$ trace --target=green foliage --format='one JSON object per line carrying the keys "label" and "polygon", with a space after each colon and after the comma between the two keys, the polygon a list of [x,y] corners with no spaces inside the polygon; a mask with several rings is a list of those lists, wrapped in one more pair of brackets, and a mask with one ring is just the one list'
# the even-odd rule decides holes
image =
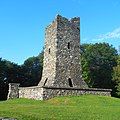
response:
{"label": "green foliage", "polygon": [[44,54],[44,50],[42,50],[42,51],[38,56],[38,57],[40,61],[40,64],[43,68],[43,64]]}
{"label": "green foliage", "polygon": [[1,57],[0,60],[0,100],[5,100],[7,95],[8,87],[8,85],[7,82],[8,84],[7,79],[7,66],[4,64],[7,63],[3,60],[2,59]]}
{"label": "green foliage", "polygon": [[83,73],[83,77],[87,83],[88,83],[89,87],[106,88],[112,88],[112,75],[113,67],[116,66],[116,59],[117,53],[116,49],[109,45],[110,44],[104,43],[97,43],[95,44],[83,44],[81,47],[81,53],[82,53],[81,57],[82,71],[83,69],[82,75]]}
{"label": "green foliage", "polygon": [[6,78],[6,74],[7,66],[5,65],[5,61],[2,60],[2,58],[0,58],[0,82],[4,82],[4,81]]}
{"label": "green foliage", "polygon": [[20,66],[16,64],[9,61],[0,59],[0,80],[4,82],[5,83],[15,82],[19,82],[20,74],[20,70],[21,70]]}
{"label": "green foliage", "polygon": [[19,73],[20,75],[19,70],[20,67],[18,65],[13,63],[9,61],[0,59],[0,100],[2,100],[6,99],[8,91],[8,83],[13,82],[21,82],[19,80],[20,76]]}
{"label": "green foliage", "polygon": [[21,65],[21,66],[6,60],[2,60],[2,58],[0,58],[0,100],[6,99],[8,91],[8,83],[20,83],[21,86],[34,86],[38,84],[40,80],[42,75],[43,61],[43,51],[36,57],[31,57],[26,60],[25,61],[23,65]]}
{"label": "green foliage", "polygon": [[14,63],[12,63],[8,61],[6,61],[7,71],[7,79],[8,83],[20,83],[21,81],[22,71],[21,66],[18,65]]}
{"label": "green foliage", "polygon": [[9,100],[9,101],[0,102],[0,116],[3,117],[17,118],[17,120],[119,120],[120,116],[120,99],[115,99],[117,98],[98,96],[88,95],[85,95],[81,96],[75,96],[61,97],[57,97],[49,100],[43,101],[32,100],[24,99]]}
{"label": "green foliage", "polygon": [[113,70],[113,81],[115,85],[114,94],[118,97],[120,97],[120,56],[119,54],[117,61],[117,66],[113,68],[114,72]]}
{"label": "green foliage", "polygon": [[31,57],[27,59],[21,67],[24,72],[23,74],[24,78],[24,79],[21,84],[21,86],[34,86],[38,85],[39,81],[40,81],[42,76],[43,62],[43,52],[42,52],[36,57]]}

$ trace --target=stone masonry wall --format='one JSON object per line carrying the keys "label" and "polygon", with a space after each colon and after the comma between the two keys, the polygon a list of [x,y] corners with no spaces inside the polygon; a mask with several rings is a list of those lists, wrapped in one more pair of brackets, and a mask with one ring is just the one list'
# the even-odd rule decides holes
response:
{"label": "stone masonry wall", "polygon": [[76,96],[88,94],[97,95],[111,96],[111,89],[100,89],[90,88],[86,89],[74,88],[69,88],[71,87],[67,88],[63,87],[59,88],[55,87],[42,87],[44,88],[38,87],[26,87],[22,88],[19,88],[19,98],[26,98],[40,100],[46,100],[54,97],[61,96]]}
{"label": "stone masonry wall", "polygon": [[54,21],[48,26],[47,27],[45,31],[45,39],[44,54],[44,60],[43,69],[42,78],[38,86],[42,86],[41,87],[46,85],[47,86],[52,86],[55,79],[56,71],[56,51],[57,47],[56,49],[57,45],[57,22],[56,20]]}
{"label": "stone masonry wall", "polygon": [[9,88],[8,95],[7,99],[19,98],[19,85],[21,84],[15,83],[9,83]]}
{"label": "stone masonry wall", "polygon": [[32,87],[20,87],[19,90],[19,98],[26,98],[30,99],[43,100],[43,88],[36,86]]}
{"label": "stone masonry wall", "polygon": [[113,90],[109,89],[100,89],[90,88],[86,89],[74,88],[63,88],[49,87],[44,87],[43,94],[43,100],[49,99],[57,96],[78,96],[87,94],[98,95],[107,96],[111,96],[111,91]]}
{"label": "stone masonry wall", "polygon": [[[56,74],[55,79],[54,86],[58,87],[74,87],[87,88],[87,84],[82,80],[81,68],[80,59],[80,18],[78,17],[73,18],[69,20],[68,19],[64,17],[58,16],[57,19],[57,42],[56,63]],[[70,86],[69,82],[69,78],[71,82],[71,86]]]}
{"label": "stone masonry wall", "polygon": [[56,19],[46,28],[45,37],[45,42],[44,59],[44,63],[43,70],[42,79],[39,84],[40,87],[45,86],[64,87],[74,87],[87,88],[87,84],[82,80],[81,68],[80,59],[80,20],[79,16],[77,19],[76,17],[69,20],[66,18],[59,15],[57,15]]}

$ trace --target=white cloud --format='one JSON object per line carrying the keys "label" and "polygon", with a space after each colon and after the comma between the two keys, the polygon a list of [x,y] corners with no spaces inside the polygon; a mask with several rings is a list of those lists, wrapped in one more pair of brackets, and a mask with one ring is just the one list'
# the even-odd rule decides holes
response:
{"label": "white cloud", "polygon": [[[96,36],[96,37],[88,40],[91,42],[101,42],[108,41],[112,39],[120,39],[120,27],[115,29],[111,32],[110,32]],[[86,39],[85,40],[86,42]]]}

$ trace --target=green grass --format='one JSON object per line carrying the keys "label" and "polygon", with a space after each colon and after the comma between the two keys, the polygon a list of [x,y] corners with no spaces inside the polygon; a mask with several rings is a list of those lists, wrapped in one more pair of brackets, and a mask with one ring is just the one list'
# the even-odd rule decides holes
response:
{"label": "green grass", "polygon": [[49,100],[43,101],[32,100],[24,99],[17,99],[0,102],[0,117],[5,117],[16,118],[19,120],[120,120],[120,99],[109,97],[100,96],[86,95],[82,95],[84,96],[80,96],[62,97],[57,97]]}

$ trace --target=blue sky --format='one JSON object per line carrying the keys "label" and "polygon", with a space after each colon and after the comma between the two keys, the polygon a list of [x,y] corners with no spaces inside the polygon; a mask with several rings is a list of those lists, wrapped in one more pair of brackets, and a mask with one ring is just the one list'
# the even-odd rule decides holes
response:
{"label": "blue sky", "polygon": [[56,15],[59,14],[68,18],[79,16],[81,20],[81,43],[90,43],[103,42],[107,42],[112,45],[118,49],[118,47],[120,44],[120,0],[0,0],[0,56],[4,59],[6,59],[16,63],[21,64],[29,57],[38,55],[41,51],[44,45],[44,31],[46,26],[53,21]]}

